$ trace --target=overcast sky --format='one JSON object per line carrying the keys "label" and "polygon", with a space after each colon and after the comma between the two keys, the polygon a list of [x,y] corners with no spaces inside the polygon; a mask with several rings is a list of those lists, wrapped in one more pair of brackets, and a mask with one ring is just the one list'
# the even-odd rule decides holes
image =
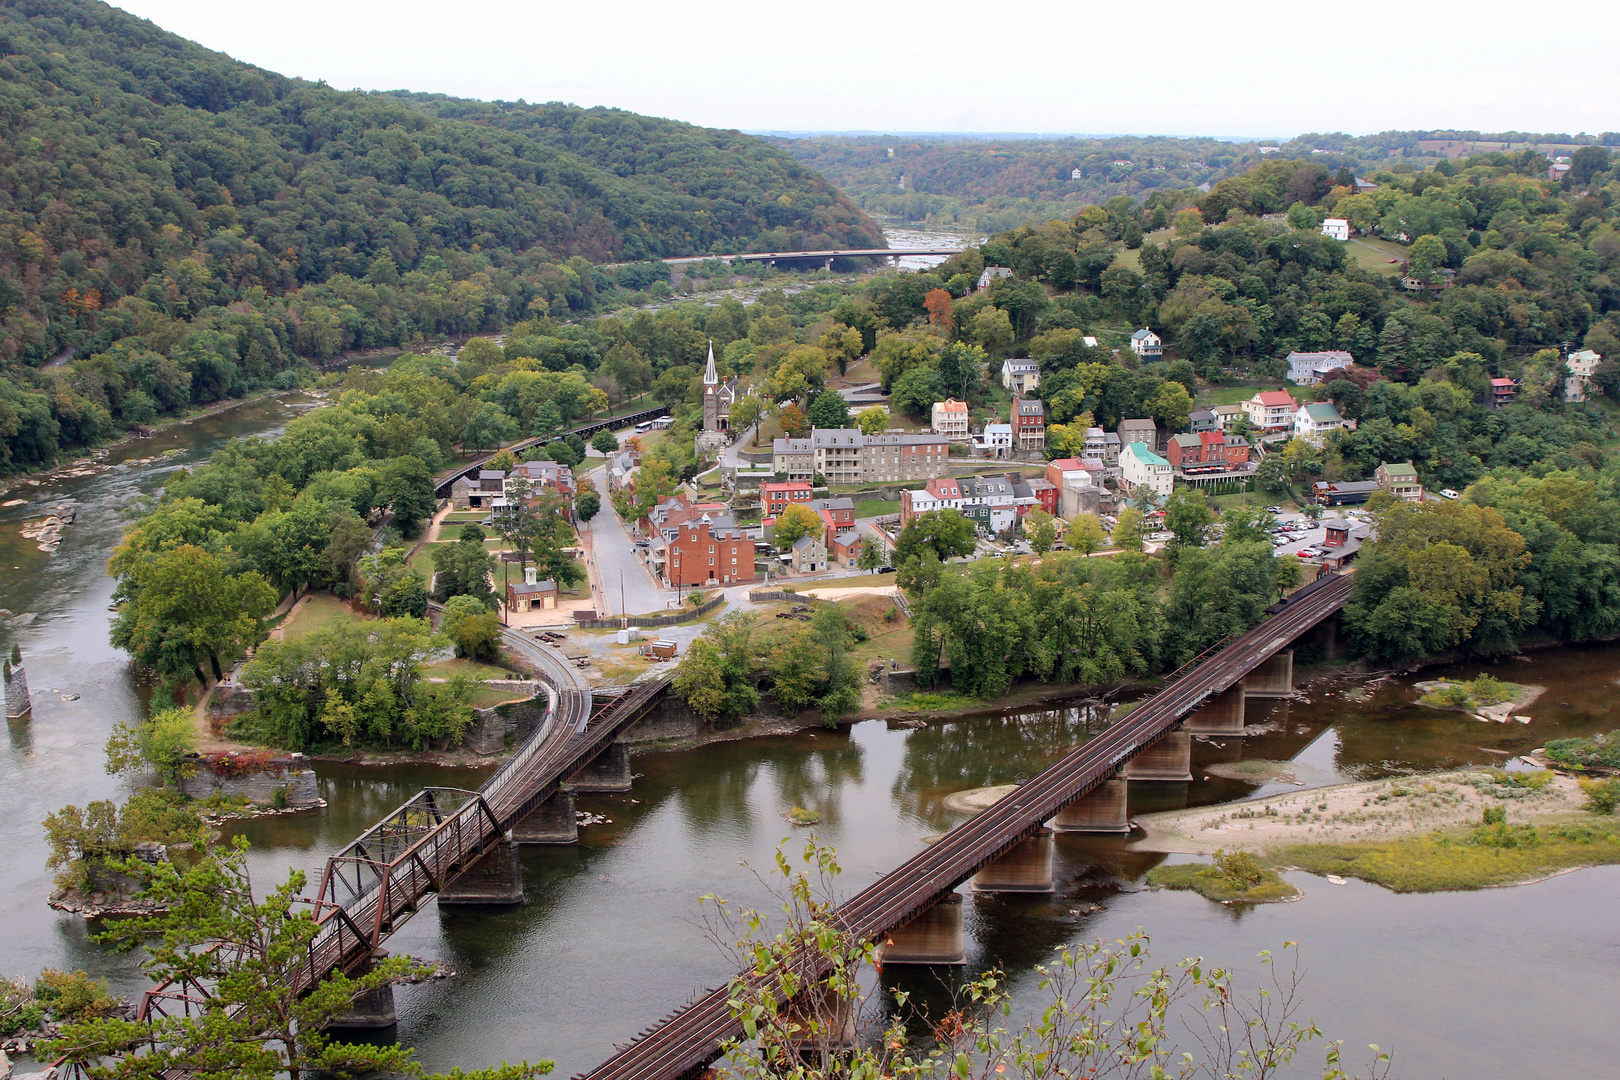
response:
{"label": "overcast sky", "polygon": [[1610,4],[1577,0],[1550,8],[1491,0],[1440,0],[1384,6],[1163,0],[1111,4],[1106,11],[1069,0],[895,2],[891,0],[714,0],[698,4],[641,0],[488,0],[474,4],[396,0],[278,0],[276,4],[186,0],[129,0],[120,6],[183,36],[262,67],[344,88],[432,90],[467,97],[606,105],[718,127],[786,130],[977,131],[1285,136],[1306,132],[1433,128],[1559,132],[1620,130],[1619,22]]}

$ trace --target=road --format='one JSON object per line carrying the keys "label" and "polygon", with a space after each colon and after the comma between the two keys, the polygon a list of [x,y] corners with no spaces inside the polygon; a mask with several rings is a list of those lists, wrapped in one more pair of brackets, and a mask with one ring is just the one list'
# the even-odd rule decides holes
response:
{"label": "road", "polygon": [[594,484],[601,498],[600,510],[584,528],[590,533],[593,550],[594,569],[602,592],[604,614],[647,614],[663,610],[675,596],[673,591],[660,588],[640,558],[624,525],[615,511],[609,498],[606,469],[598,467],[584,478]]}

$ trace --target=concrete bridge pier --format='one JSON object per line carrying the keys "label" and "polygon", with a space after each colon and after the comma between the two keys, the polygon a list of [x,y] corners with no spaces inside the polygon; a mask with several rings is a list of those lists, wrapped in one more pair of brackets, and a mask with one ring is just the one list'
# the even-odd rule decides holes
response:
{"label": "concrete bridge pier", "polygon": [[1288,649],[1277,653],[1263,662],[1245,677],[1242,688],[1249,698],[1285,698],[1292,695],[1293,649]]}
{"label": "concrete bridge pier", "polygon": [[510,839],[504,838],[495,842],[453,879],[445,883],[438,893],[439,908],[505,906],[523,904],[524,897],[516,846]]}
{"label": "concrete bridge pier", "polygon": [[576,843],[578,834],[574,792],[566,789],[557,792],[513,825],[511,836],[512,842],[519,845],[563,845]]}
{"label": "concrete bridge pier", "polygon": [[1051,823],[1052,829],[1060,833],[1099,833],[1124,834],[1130,831],[1127,800],[1128,782],[1121,777],[1104,781],[1096,789],[1060,810]]}
{"label": "concrete bridge pier", "polygon": [[1176,782],[1191,780],[1191,736],[1186,730],[1178,728],[1167,733],[1135,755],[1125,766],[1122,774],[1127,780]]}
{"label": "concrete bridge pier", "polygon": [[1037,832],[979,870],[971,881],[974,892],[997,893],[1050,893],[1054,891],[1054,843],[1052,830],[1043,826]]}
{"label": "concrete bridge pier", "polygon": [[833,261],[833,257],[829,257],[824,260],[824,269],[830,272],[832,269]]}
{"label": "concrete bridge pier", "polygon": [[633,786],[628,745],[624,740],[616,740],[568,781],[567,786],[571,791],[593,793],[621,793],[631,791]]}
{"label": "concrete bridge pier", "polygon": [[[393,988],[391,984],[367,992],[359,996],[348,1011],[332,1020],[326,1025],[327,1030],[337,1031],[385,1030],[397,1027],[397,1018]],[[390,955],[386,950],[379,949],[352,974],[356,976],[370,973],[373,969],[374,961],[386,958]]]}
{"label": "concrete bridge pier", "polygon": [[930,965],[961,965],[966,963],[963,927],[963,896],[952,891],[907,923],[890,931],[878,945],[877,954],[879,964]]}
{"label": "concrete bridge pier", "polygon": [[1242,685],[1235,685],[1201,705],[1183,721],[1182,730],[1194,735],[1229,736],[1242,736],[1245,732],[1245,691]]}
{"label": "concrete bridge pier", "polygon": [[[852,1050],[858,1045],[858,1001],[841,997],[823,982],[804,992],[787,1005],[782,1015],[784,1020],[801,1028],[792,1038],[800,1058],[816,1065],[818,1058],[827,1058]],[[822,1060],[819,1064],[829,1064],[831,1060]]]}

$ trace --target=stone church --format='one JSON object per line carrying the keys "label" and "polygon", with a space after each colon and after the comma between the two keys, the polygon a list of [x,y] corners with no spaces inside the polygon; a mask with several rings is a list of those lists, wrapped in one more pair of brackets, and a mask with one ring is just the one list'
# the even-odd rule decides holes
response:
{"label": "stone church", "polygon": [[731,439],[729,424],[731,410],[739,394],[739,380],[735,378],[723,380],[718,376],[711,340],[709,347],[706,368],[703,380],[703,429],[696,439],[696,449],[699,455],[716,452],[730,445]]}

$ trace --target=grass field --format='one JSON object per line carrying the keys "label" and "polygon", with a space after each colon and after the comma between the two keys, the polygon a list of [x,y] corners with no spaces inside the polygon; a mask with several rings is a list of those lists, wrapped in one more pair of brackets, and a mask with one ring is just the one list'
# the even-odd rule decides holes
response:
{"label": "grass field", "polygon": [[901,503],[897,500],[863,500],[855,503],[855,514],[856,518],[895,515],[900,512]]}
{"label": "grass field", "polygon": [[366,617],[355,612],[342,600],[329,593],[323,592],[311,595],[288,621],[283,626],[283,640],[297,640],[315,631],[342,621],[365,621]]}
{"label": "grass field", "polygon": [[459,658],[454,658],[425,665],[424,670],[425,676],[448,678],[458,675],[463,675],[477,680],[492,679],[508,679],[514,677],[512,672],[499,667]]}
{"label": "grass field", "polygon": [[[1400,261],[1406,260],[1408,249],[1398,244],[1373,237],[1359,237],[1349,242],[1349,253],[1357,264],[1369,272],[1384,275],[1398,275],[1400,271]],[[1391,257],[1399,261],[1390,263]]]}
{"label": "grass field", "polygon": [[1299,895],[1299,890],[1282,880],[1276,869],[1257,869],[1258,881],[1236,880],[1223,875],[1216,866],[1204,862],[1158,866],[1149,871],[1146,881],[1150,886],[1175,890],[1195,891],[1209,900],[1224,903],[1264,903],[1291,900]]}
{"label": "grass field", "polygon": [[1518,846],[1496,846],[1471,842],[1467,833],[1447,832],[1377,843],[1300,845],[1272,852],[1276,864],[1297,866],[1313,873],[1355,877],[1401,892],[1423,892],[1481,888],[1538,878],[1569,868],[1620,862],[1620,827],[1612,820],[1593,819],[1591,823],[1535,828],[1527,830],[1535,835]]}
{"label": "grass field", "polygon": [[503,703],[524,700],[524,696],[510,691],[498,690],[486,687],[480,687],[475,690],[469,703],[472,708],[477,709],[489,708]]}

